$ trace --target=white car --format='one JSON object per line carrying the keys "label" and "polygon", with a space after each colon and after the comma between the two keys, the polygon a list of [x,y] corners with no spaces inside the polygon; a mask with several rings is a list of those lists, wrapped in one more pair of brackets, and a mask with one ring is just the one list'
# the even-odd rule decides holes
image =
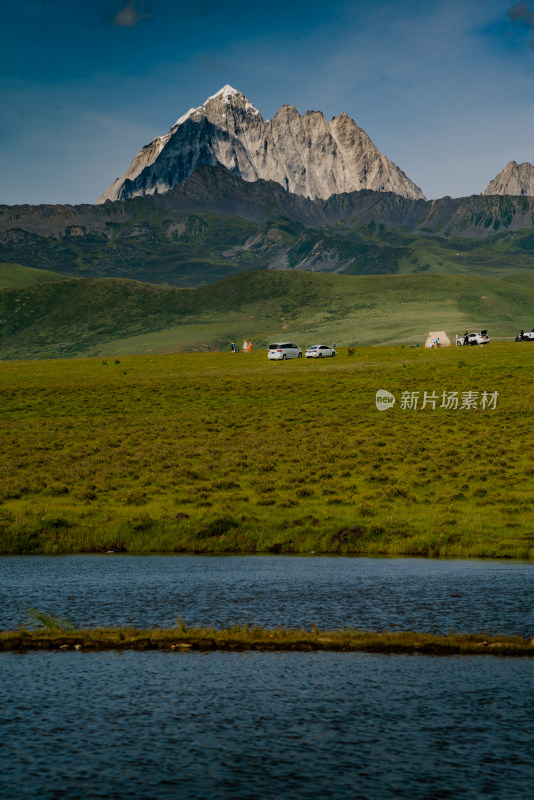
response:
{"label": "white car", "polygon": [[468,333],[463,336],[456,336],[456,346],[471,345],[480,345],[488,343],[490,341],[490,337],[487,334],[487,329],[477,333]]}
{"label": "white car", "polygon": [[269,345],[268,352],[268,360],[285,360],[291,358],[302,358],[302,351],[296,344],[285,342],[283,343],[274,343]]}
{"label": "white car", "polygon": [[525,332],[522,331],[521,333],[517,335],[515,341],[534,341],[534,327],[531,331]]}
{"label": "white car", "polygon": [[335,357],[336,353],[335,349],[325,345],[315,345],[308,347],[305,353],[306,358],[314,358],[331,357]]}

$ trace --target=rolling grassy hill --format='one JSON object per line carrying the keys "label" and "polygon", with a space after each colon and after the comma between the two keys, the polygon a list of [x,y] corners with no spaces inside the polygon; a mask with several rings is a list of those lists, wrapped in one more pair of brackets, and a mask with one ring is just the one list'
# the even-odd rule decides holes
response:
{"label": "rolling grassy hill", "polygon": [[252,338],[256,349],[266,347],[270,340],[293,339],[303,346],[319,341],[343,346],[424,343],[428,330],[445,330],[452,338],[468,329],[488,328],[491,338],[513,338],[520,328],[529,329],[534,325],[534,275],[526,272],[501,278],[437,274],[353,276],[316,274],[304,272],[262,270],[238,274],[196,289],[167,288],[121,279],[80,279],[29,285],[23,289],[0,289],[0,359],[63,357],[221,350],[227,349],[232,338]]}
{"label": "rolling grassy hill", "polygon": [[46,270],[33,268],[11,263],[0,263],[0,289],[7,288],[14,288],[30,286],[32,284],[66,280],[66,276],[61,274]]}

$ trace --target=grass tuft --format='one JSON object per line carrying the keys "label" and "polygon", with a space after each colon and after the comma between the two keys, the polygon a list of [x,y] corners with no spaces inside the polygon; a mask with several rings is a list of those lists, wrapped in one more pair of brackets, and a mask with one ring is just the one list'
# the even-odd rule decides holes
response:
{"label": "grass tuft", "polygon": [[74,626],[70,621],[63,617],[57,617],[46,614],[46,613],[34,608],[27,608],[26,612],[29,617],[40,625],[51,631],[55,630],[63,632],[70,632],[74,631]]}

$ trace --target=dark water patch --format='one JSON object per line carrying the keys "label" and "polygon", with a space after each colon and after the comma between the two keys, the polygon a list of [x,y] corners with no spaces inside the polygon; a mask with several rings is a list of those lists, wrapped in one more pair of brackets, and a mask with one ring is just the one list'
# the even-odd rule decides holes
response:
{"label": "dark water patch", "polygon": [[531,795],[534,725],[531,709],[534,675],[529,661],[465,656],[445,660],[418,656],[385,656],[354,654],[264,654],[72,653],[4,654],[0,659],[8,679],[0,682],[0,705],[3,710],[3,746],[0,752],[0,796],[46,800],[58,798],[148,798],[152,800],[212,798],[326,798],[378,800],[432,798],[522,800]]}

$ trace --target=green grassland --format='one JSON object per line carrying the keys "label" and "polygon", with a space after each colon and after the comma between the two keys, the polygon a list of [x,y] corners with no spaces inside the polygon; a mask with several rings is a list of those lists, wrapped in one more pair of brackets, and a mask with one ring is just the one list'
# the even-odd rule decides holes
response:
{"label": "green grassland", "polygon": [[255,348],[267,347],[269,341],[292,338],[304,347],[320,340],[340,346],[424,343],[429,330],[445,330],[454,342],[454,334],[487,328],[492,339],[513,339],[519,330],[533,327],[534,273],[521,273],[500,278],[441,274],[345,276],[295,271],[259,270],[237,275],[194,289],[167,288],[121,279],[79,279],[33,285],[20,289],[0,289],[0,359],[13,359],[209,351],[228,349],[231,339],[253,338]]}
{"label": "green grassland", "polygon": [[0,263],[0,289],[26,287],[34,284],[65,280],[67,276],[46,270],[33,268],[11,263]]}
{"label": "green grassland", "polygon": [[[269,362],[265,353],[212,353],[39,361],[0,362],[0,553],[139,552],[220,552],[333,553],[534,558],[533,494],[532,375],[534,348],[522,343],[491,344],[484,347],[433,349],[388,347],[341,350],[336,360]],[[436,393],[440,401],[444,392],[499,392],[497,408],[447,409],[442,407],[408,410],[401,407],[402,392]],[[398,398],[393,410],[376,411],[376,390],[387,389]]]}

